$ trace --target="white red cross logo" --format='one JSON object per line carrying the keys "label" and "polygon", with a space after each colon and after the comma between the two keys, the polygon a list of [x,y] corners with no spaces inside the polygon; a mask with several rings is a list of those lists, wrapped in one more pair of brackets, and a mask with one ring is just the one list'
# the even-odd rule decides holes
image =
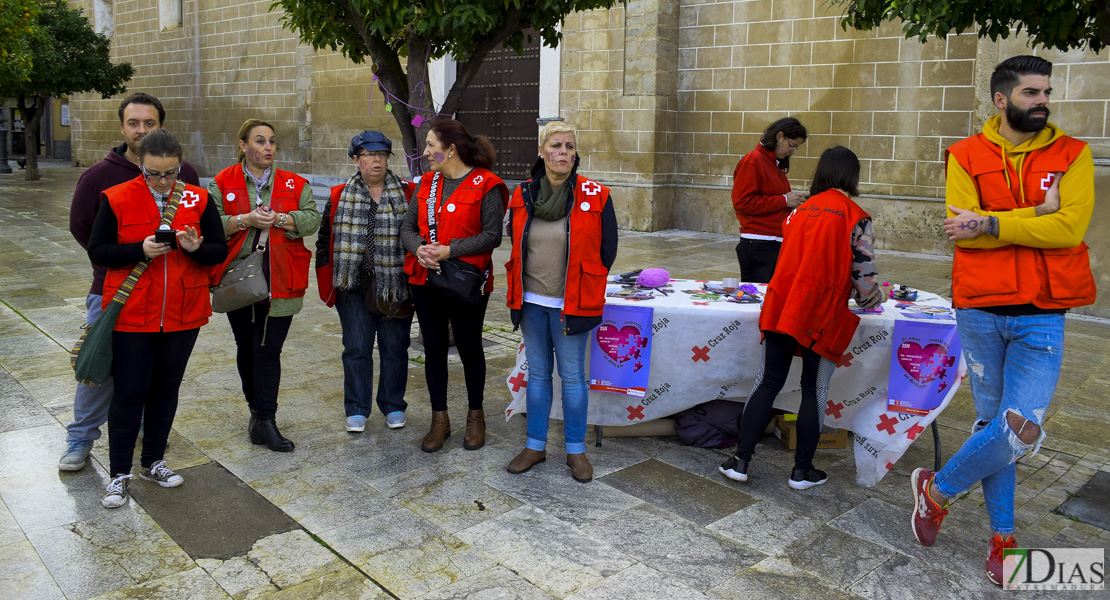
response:
{"label": "white red cross logo", "polygon": [[584,181],[581,187],[582,191],[589,195],[597,195],[601,191],[601,187],[598,183],[591,181]]}
{"label": "white red cross logo", "polygon": [[293,180],[291,179],[287,179],[285,184],[286,188],[291,190],[295,189],[295,184]]}
{"label": "white red cross logo", "polygon": [[200,199],[199,195],[195,192],[187,190],[183,194],[182,199],[180,203],[182,207],[190,208],[194,206],[198,203]]}
{"label": "white red cross logo", "polygon": [[1045,177],[1041,179],[1041,189],[1046,191],[1050,188],[1055,177],[1055,173],[1048,173]]}
{"label": "white red cross logo", "polygon": [[478,175],[472,180],[474,185],[480,185],[483,180],[484,180],[484,176],[480,175]]}

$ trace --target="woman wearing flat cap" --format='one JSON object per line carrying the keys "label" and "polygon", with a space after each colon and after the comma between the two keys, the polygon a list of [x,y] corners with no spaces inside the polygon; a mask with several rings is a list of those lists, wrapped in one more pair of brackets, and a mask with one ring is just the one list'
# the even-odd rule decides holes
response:
{"label": "woman wearing flat cap", "polygon": [[406,423],[406,391],[410,332],[413,314],[410,290],[403,268],[406,253],[400,241],[400,229],[416,184],[401,179],[387,168],[392,149],[392,141],[379,131],[365,131],[352,138],[348,153],[357,168],[347,182],[333,187],[325,210],[316,245],[316,268],[320,297],[327,305],[336,307],[341,324],[343,349],[345,427],[348,432],[362,432],[371,413],[374,375],[373,351],[376,337],[379,348],[380,371],[376,402],[388,428],[402,428]]}

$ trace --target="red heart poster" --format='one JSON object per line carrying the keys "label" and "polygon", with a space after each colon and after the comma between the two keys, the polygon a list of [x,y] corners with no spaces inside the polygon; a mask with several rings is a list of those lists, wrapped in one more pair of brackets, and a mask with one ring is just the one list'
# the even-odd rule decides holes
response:
{"label": "red heart poster", "polygon": [[591,340],[589,374],[589,387],[591,391],[600,391],[628,395],[640,398],[645,396],[649,379],[650,365],[653,309],[649,307],[606,304],[602,317],[602,323],[591,332]]}
{"label": "red heart poster", "polygon": [[888,388],[888,410],[919,415],[927,414],[942,402],[948,389],[955,384],[958,373],[959,358],[962,348],[954,321],[916,321],[899,319],[895,322]]}

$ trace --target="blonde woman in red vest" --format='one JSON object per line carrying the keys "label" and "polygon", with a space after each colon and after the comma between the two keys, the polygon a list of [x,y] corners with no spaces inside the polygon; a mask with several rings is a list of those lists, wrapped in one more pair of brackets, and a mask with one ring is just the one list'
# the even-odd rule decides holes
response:
{"label": "blonde woman in red vest", "polygon": [[509,204],[510,218],[508,228],[513,247],[507,267],[507,300],[514,326],[521,327],[528,366],[526,448],[506,466],[509,473],[523,473],[546,459],[546,442],[553,395],[552,372],[556,362],[561,379],[561,394],[567,461],[573,478],[583,483],[592,480],[593,469],[585,455],[588,401],[586,374],[586,351],[590,331],[601,322],[608,273],[618,251],[617,221],[608,188],[577,174],[578,156],[574,126],[559,121],[548,123],[540,133],[539,158],[533,168],[533,177],[515,190]]}
{"label": "blonde woman in red vest", "polygon": [[[490,170],[495,160],[495,150],[486,136],[472,136],[463,124],[451,119],[437,119],[427,135],[424,154],[432,169],[421,177],[420,186],[402,225],[401,239],[408,253],[404,269],[408,275],[425,351],[425,374],[433,412],[430,430],[421,443],[422,451],[437,452],[450,435],[447,399],[448,367],[448,324],[463,366],[469,406],[463,443],[465,449],[476,450],[485,444],[485,426],[483,404],[486,367],[482,339],[482,328],[489,295],[493,288],[492,251],[501,244],[502,225],[508,193],[506,184]],[[458,258],[487,274],[480,300],[471,305],[451,301],[427,284],[428,270],[439,271],[441,262]],[[435,240],[431,235],[431,222],[435,223]]]}
{"label": "blonde woman in red vest", "polygon": [[735,169],[732,199],[736,215],[740,223],[740,242],[735,246],[743,282],[768,283],[774,272],[782,241],[782,224],[791,211],[805,200],[807,193],[792,190],[787,176],[790,166],[790,158],[807,139],[807,130],[796,118],[786,117],[776,121],[767,128],[756,147],[739,161]]}
{"label": "blonde woman in red vest", "polygon": [[105,191],[89,236],[88,253],[91,262],[107,267],[103,295],[105,308],[139,261],[150,261],[121,310],[113,334],[113,373],[115,388],[108,415],[110,471],[111,479],[101,504],[108,509],[126,505],[136,439],[145,415],[140,477],[166,488],[183,484],[182,477],[167,467],[164,458],[166,443],[176,412],[180,384],[200,327],[207,323],[211,310],[208,288],[208,267],[221,263],[227,252],[218,212],[204,189],[186,184],[170,225],[176,232],[176,246],[156,242],[154,235],[168,206],[182,163],[182,148],[176,138],[166,130],[156,130],[143,137],[138,152],[142,175]]}
{"label": "blonde woman in red vest", "polygon": [[802,362],[801,384],[802,395],[797,424],[798,439],[794,467],[788,484],[800,491],[826,482],[826,472],[814,468],[812,462],[822,428],[830,379],[854,334],[860,318],[848,309],[849,297],[866,308],[878,306],[883,300],[874,261],[874,236],[870,216],[851,199],[858,194],[860,162],[854,153],[841,145],[824,151],[816,168],[808,200],[790,214],[783,226],[783,246],[761,310],[759,327],[763,335],[763,356],[754,387],[739,421],[740,438],[735,455],[720,466],[719,471],[730,479],[745,482],[748,478],[748,467],[756,445],[770,417],[773,403],[786,380],[793,358],[800,346]]}
{"label": "blonde woman in red vest", "polygon": [[231,252],[227,260],[244,257],[253,252],[262,231],[268,230],[263,271],[270,286],[270,299],[227,313],[237,347],[236,363],[251,415],[248,432],[251,442],[279,452],[293,451],[295,444],[280,434],[275,421],[281,371],[280,354],[294,314],[301,310],[308,281],[311,253],[302,240],[317,230],[321,219],[310,187],[304,177],[273,167],[277,144],[273,125],[258,119],[248,119],[238,132],[239,162],[220,171],[208,188],[220,211]]}

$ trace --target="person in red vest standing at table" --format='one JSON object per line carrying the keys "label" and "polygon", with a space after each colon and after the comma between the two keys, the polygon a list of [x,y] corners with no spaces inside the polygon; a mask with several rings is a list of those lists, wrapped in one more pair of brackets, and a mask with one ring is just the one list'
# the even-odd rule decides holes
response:
{"label": "person in red vest standing at table", "polygon": [[802,362],[801,384],[802,398],[798,412],[795,463],[788,483],[792,489],[803,490],[827,482],[827,474],[812,464],[822,428],[830,379],[851,341],[860,320],[848,307],[850,297],[863,307],[871,308],[882,304],[883,294],[874,262],[874,235],[870,216],[852,200],[858,193],[860,162],[852,151],[839,145],[823,152],[816,167],[808,201],[792,211],[783,226],[783,248],[761,309],[759,328],[763,335],[763,356],[754,387],[738,423],[740,435],[736,453],[718,468],[728,478],[746,483],[749,463],[771,415],[774,400],[784,385],[796,352],[800,349]]}
{"label": "person in red vest standing at table", "polygon": [[229,260],[245,257],[253,252],[262,230],[269,230],[263,272],[270,286],[270,298],[227,313],[237,347],[236,364],[251,414],[248,431],[251,442],[279,452],[293,451],[294,443],[282,436],[276,425],[276,413],[281,371],[280,355],[294,315],[302,309],[312,255],[302,239],[318,230],[321,219],[310,187],[304,177],[273,167],[273,161],[278,148],[274,127],[261,119],[247,119],[238,132],[238,162],[218,173],[208,189],[220,210],[229,247],[239,249]]}
{"label": "person in red vest standing at table", "polygon": [[933,545],[950,501],[981,481],[991,531],[984,571],[995,586],[1003,584],[1003,553],[1016,546],[1014,509],[1018,458],[1035,455],[1045,436],[1044,423],[1062,367],[1066,310],[1095,302],[1096,289],[1084,236],[1090,224],[1095,202],[1094,164],[1090,147],[1049,122],[1052,63],[1036,56],[1015,56],[997,65],[991,77],[991,99],[1000,113],[987,120],[980,133],[957,142],[946,151],[946,201],[949,207],[943,230],[956,243],[952,275],[953,300],[977,417],[970,437],[937,473],[919,467],[910,475],[915,507],[911,517],[914,536],[923,546]]}
{"label": "person in red vest standing at table", "polygon": [[591,330],[601,323],[608,272],[617,255],[618,237],[616,216],[608,188],[577,174],[579,159],[575,128],[566,122],[556,121],[547,124],[540,133],[539,156],[532,170],[533,177],[515,189],[509,204],[509,232],[513,246],[507,267],[507,301],[514,326],[521,327],[529,369],[527,392],[527,428],[525,449],[506,466],[510,473],[519,474],[546,460],[547,434],[553,396],[552,381],[553,353],[561,379],[561,391],[567,463],[575,480],[590,482],[594,470],[585,455],[588,402],[586,352]]}
{"label": "person in red vest standing at table", "polygon": [[793,209],[801,204],[807,196],[805,192],[792,191],[787,175],[790,168],[790,158],[807,139],[807,130],[796,118],[786,117],[776,121],[767,128],[755,149],[744,156],[735,167],[732,201],[740,226],[740,240],[736,247],[742,281],[756,283],[769,283],[774,272],[782,241],[782,223]]}
{"label": "person in red vest standing at table", "polygon": [[[450,435],[447,400],[449,325],[463,368],[469,406],[463,443],[465,450],[477,450],[485,444],[484,395],[486,368],[482,339],[482,330],[489,294],[493,288],[492,252],[500,245],[508,190],[502,179],[490,171],[497,156],[492,144],[485,136],[472,136],[463,124],[451,119],[435,119],[427,135],[424,155],[431,169],[421,177],[417,194],[402,226],[402,242],[408,252],[405,263],[425,351],[425,374],[433,413],[429,431],[420,444],[423,451],[437,452]],[[441,262],[457,258],[485,274],[485,282],[478,300],[471,304],[453,301],[428,284],[429,271],[439,271]]]}

